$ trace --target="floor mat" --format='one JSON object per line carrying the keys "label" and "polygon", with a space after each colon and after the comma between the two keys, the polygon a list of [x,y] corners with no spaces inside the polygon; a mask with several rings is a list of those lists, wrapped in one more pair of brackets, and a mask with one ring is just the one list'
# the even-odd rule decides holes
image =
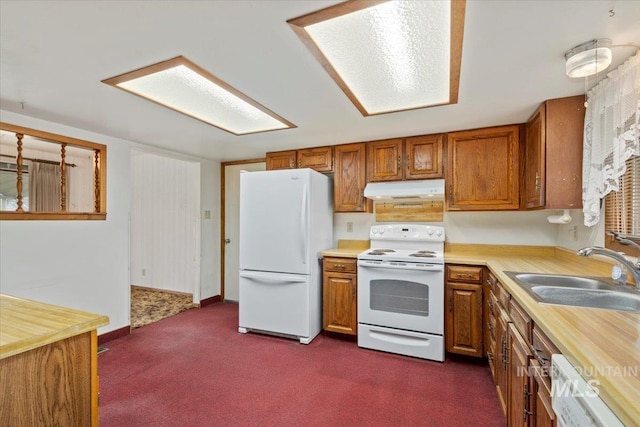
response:
{"label": "floor mat", "polygon": [[132,286],[131,289],[131,325],[132,329],[140,327],[193,308],[193,298],[191,294],[182,294]]}

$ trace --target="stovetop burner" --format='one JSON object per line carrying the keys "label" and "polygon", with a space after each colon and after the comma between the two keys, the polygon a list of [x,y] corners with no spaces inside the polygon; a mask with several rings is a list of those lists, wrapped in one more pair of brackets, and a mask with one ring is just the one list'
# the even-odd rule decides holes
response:
{"label": "stovetop burner", "polygon": [[386,263],[403,263],[419,265],[432,265],[444,263],[443,253],[444,249],[444,227],[432,225],[414,224],[386,224],[384,225],[374,225],[370,231],[370,240],[371,248],[357,255],[359,260]]}
{"label": "stovetop burner", "polygon": [[371,252],[366,253],[369,255],[384,255],[387,253],[391,253],[396,252],[395,250],[391,249],[372,249]]}

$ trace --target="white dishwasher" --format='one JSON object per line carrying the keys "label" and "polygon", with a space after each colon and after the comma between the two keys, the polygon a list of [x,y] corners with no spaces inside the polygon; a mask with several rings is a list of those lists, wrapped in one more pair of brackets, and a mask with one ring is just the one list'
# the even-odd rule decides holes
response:
{"label": "white dishwasher", "polygon": [[552,379],[552,407],[556,414],[558,426],[563,427],[624,427],[624,425],[615,415],[599,396],[597,382],[593,381],[587,382],[564,356],[555,353],[552,357],[552,367],[551,371]]}

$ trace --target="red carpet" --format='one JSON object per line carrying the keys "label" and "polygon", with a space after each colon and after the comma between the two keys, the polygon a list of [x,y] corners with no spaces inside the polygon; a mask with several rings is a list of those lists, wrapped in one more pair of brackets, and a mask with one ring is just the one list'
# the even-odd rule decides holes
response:
{"label": "red carpet", "polygon": [[218,303],[204,308],[191,310],[134,331],[132,335],[105,343],[110,350],[99,356],[100,393],[100,423],[102,427],[162,426],[506,426],[487,365],[447,358],[445,364],[358,348],[354,342],[320,334],[309,346],[302,345],[292,340],[262,335],[237,333],[238,305]]}

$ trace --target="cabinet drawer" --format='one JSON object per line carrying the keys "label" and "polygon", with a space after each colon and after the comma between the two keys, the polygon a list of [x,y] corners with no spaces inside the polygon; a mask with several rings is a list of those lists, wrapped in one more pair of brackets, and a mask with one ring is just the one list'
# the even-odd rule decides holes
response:
{"label": "cabinet drawer", "polygon": [[497,285],[497,280],[495,276],[490,272],[488,272],[487,275],[487,283],[492,291],[495,293],[496,292],[495,289]]}
{"label": "cabinet drawer", "polygon": [[496,284],[494,292],[499,303],[502,307],[503,309],[508,310],[509,308],[509,302],[510,296],[508,292],[501,286],[499,282]]}
{"label": "cabinet drawer", "polygon": [[357,260],[348,258],[324,258],[324,270],[329,271],[347,273],[357,273]]}
{"label": "cabinet drawer", "polygon": [[531,343],[531,333],[532,325],[530,317],[526,313],[515,300],[511,299],[509,305],[509,314],[514,325],[518,331],[524,338],[528,345]]}
{"label": "cabinet drawer", "polygon": [[548,369],[550,368],[551,360],[551,355],[560,353],[557,349],[546,336],[544,333],[534,326],[532,333],[532,349],[535,357],[543,368]]}
{"label": "cabinet drawer", "polygon": [[447,266],[447,281],[454,281],[470,283],[475,283],[482,284],[483,274],[483,267],[479,266],[463,266],[456,265],[452,266]]}
{"label": "cabinet drawer", "polygon": [[487,324],[487,329],[490,342],[491,341],[495,341],[496,333],[496,317],[493,315],[489,315],[486,322]]}
{"label": "cabinet drawer", "polygon": [[494,293],[490,292],[487,303],[489,311],[489,314],[495,318],[497,311],[497,306],[498,302],[496,297]]}

